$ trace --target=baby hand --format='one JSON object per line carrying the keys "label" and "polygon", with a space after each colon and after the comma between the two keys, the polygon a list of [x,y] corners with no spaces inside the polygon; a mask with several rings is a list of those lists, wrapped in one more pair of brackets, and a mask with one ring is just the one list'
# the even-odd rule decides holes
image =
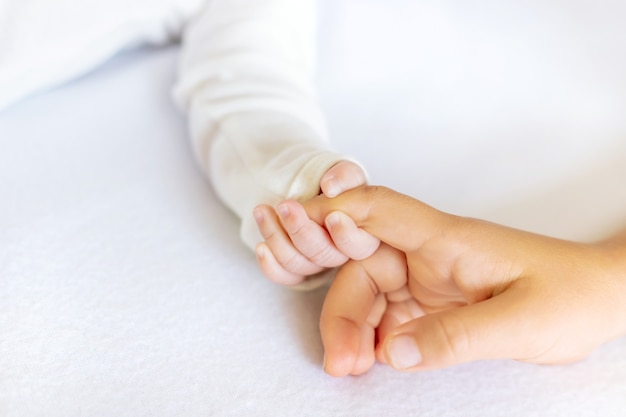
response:
{"label": "baby hand", "polygon": [[[264,275],[272,281],[284,285],[297,285],[310,276],[343,264],[350,258],[361,259],[368,256],[375,251],[378,246],[379,241],[363,231],[356,230],[348,230],[345,235],[338,233],[335,240],[347,242],[344,246],[336,245],[323,227],[311,221],[301,205],[294,201],[284,201],[274,209],[267,205],[257,206],[253,212],[264,241],[256,247],[257,260]],[[335,197],[345,191],[365,184],[366,180],[364,172],[358,165],[348,161],[342,161],[330,168],[321,179],[320,186],[322,193],[328,197]],[[357,240],[356,244],[349,244],[347,240]]]}
{"label": "baby hand", "polygon": [[382,187],[360,187],[333,199],[315,198],[304,205],[309,216],[318,223],[356,225],[384,241],[371,257],[358,261],[349,261],[340,269],[328,292],[321,315],[320,327],[325,353],[325,371],[334,376],[363,373],[369,369],[377,358],[398,370],[413,371],[440,368],[474,360],[504,358],[536,363],[563,363],[581,359],[603,343],[626,334],[626,241],[622,238],[595,244],[583,244],[559,240],[468,218],[446,214],[413,199]]}

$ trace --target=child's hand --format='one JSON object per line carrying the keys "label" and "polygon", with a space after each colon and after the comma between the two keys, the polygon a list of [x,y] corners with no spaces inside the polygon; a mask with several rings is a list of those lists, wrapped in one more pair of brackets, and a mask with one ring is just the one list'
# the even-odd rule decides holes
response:
{"label": "child's hand", "polygon": [[[257,259],[263,273],[272,281],[285,285],[295,285],[301,283],[306,277],[320,272],[328,268],[339,266],[346,262],[348,258],[363,259],[375,251],[380,241],[370,235],[355,228],[348,231],[345,238],[339,232],[335,238],[336,245],[322,226],[310,220],[301,205],[294,201],[284,201],[277,206],[276,211],[268,205],[261,205],[255,208],[254,214],[260,231],[265,241],[259,244],[256,249]],[[348,161],[342,161],[330,168],[320,181],[320,187],[323,194],[328,197],[335,197],[345,191],[365,184],[366,178],[362,169],[357,165]],[[345,242],[350,238],[357,242]],[[346,243],[343,247],[340,242]]]}
{"label": "child's hand", "polygon": [[321,224],[325,221],[331,234],[343,227],[354,228],[355,224],[385,242],[372,256],[360,261],[349,261],[339,271],[329,291],[323,307],[320,326],[325,352],[325,371],[334,376],[364,373],[377,359],[397,369],[412,371],[439,368],[473,360],[507,358],[536,363],[563,363],[581,359],[601,344],[626,334],[626,241],[620,239],[594,244],[582,244],[558,240],[472,219],[453,216],[436,210],[416,200],[381,187],[360,187],[331,200],[321,196],[304,204],[310,218]]}

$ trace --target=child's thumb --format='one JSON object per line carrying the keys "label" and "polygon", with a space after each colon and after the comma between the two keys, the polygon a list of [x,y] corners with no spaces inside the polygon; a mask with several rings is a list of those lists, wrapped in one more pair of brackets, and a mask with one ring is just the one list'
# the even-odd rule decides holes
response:
{"label": "child's thumb", "polygon": [[383,353],[388,364],[399,370],[421,370],[441,368],[475,360],[509,358],[529,358],[533,356],[532,351],[537,352],[537,342],[542,343],[534,337],[536,320],[527,312],[519,291],[511,290],[480,303],[426,315],[408,322],[393,330],[384,340]]}

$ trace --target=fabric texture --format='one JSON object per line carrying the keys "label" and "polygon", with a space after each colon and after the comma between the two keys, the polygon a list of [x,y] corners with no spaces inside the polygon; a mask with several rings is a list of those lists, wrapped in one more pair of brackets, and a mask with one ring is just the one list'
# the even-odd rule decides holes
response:
{"label": "fabric texture", "polygon": [[[264,279],[253,257],[238,238],[239,222],[221,203],[196,168],[187,141],[186,120],[177,113],[168,96],[178,51],[174,48],[126,53],[99,71],[56,91],[28,100],[0,117],[0,417],[290,417],[299,416],[344,417],[413,416],[434,417],[623,417],[626,406],[626,338],[603,347],[582,363],[564,366],[539,366],[511,361],[482,361],[438,371],[402,374],[380,364],[361,377],[331,378],[322,372],[323,352],[317,325],[325,291],[289,291]],[[370,120],[366,130],[355,122],[333,129],[338,147],[359,150],[374,179],[430,202],[445,202],[449,211],[468,214],[468,194],[484,205],[470,214],[559,236],[585,238],[600,228],[614,229],[626,210],[626,147],[622,137],[591,139],[600,153],[588,152],[575,173],[555,190],[556,166],[569,163],[550,149],[571,146],[571,136],[554,133],[538,151],[554,158],[554,164],[534,167],[545,181],[513,201],[508,196],[518,169],[529,165],[523,152],[504,153],[495,161],[490,150],[503,140],[500,136],[479,144],[466,164],[448,165],[430,155],[449,152],[449,142],[428,139],[428,155],[414,137],[429,134],[410,118],[401,122],[396,135],[388,135],[384,157],[379,148],[359,146],[365,141],[373,144],[397,113],[388,106],[382,120]],[[343,121],[346,114],[364,114],[369,103],[347,90],[332,89],[325,97],[338,105],[329,115]],[[460,178],[475,186],[462,194],[452,178]],[[487,135],[492,127],[486,123],[480,128],[466,134]],[[499,175],[482,176],[485,169],[496,169]],[[526,146],[521,138],[508,146]],[[390,162],[395,149],[403,152]],[[363,0],[353,0],[357,10]],[[84,105],[96,97],[93,107]],[[421,178],[432,186],[423,188]]]}
{"label": "fabric texture", "polygon": [[323,117],[315,98],[313,79],[316,9],[314,0],[114,0],[105,2],[94,0],[0,0],[0,110],[31,94],[70,80],[91,70],[121,50],[146,44],[161,45],[183,38],[183,46],[174,96],[181,109],[189,116],[190,134],[197,159],[225,204],[242,219],[241,237],[251,250],[262,240],[253,219],[252,210],[259,203],[275,204],[284,198],[305,199],[318,194],[320,177],[333,165],[346,158],[330,150]]}
{"label": "fabric texture", "polygon": [[53,87],[82,75],[98,66],[121,50],[144,44],[162,45],[175,39],[179,36],[185,22],[200,10],[203,0],[16,0],[0,0],[0,110],[36,92]]}
{"label": "fabric texture", "polygon": [[[507,360],[481,361],[423,373],[399,373],[379,363],[362,377],[330,378],[322,372],[323,353],[318,324],[325,291],[292,292],[264,280],[255,260],[238,237],[240,222],[221,202],[198,171],[190,151],[186,118],[178,113],[169,96],[179,58],[179,46],[121,53],[99,70],[50,92],[32,97],[0,114],[0,417],[368,417],[391,416],[448,417],[623,417],[626,409],[626,337],[604,346],[579,363],[557,366],[539,366]],[[484,219],[565,239],[592,241],[624,226],[626,207],[626,105],[625,2],[611,0],[445,1],[322,0],[318,89],[335,148],[350,150],[367,167],[373,183],[389,186],[451,213]]]}
{"label": "fabric texture", "polygon": [[315,97],[313,79],[316,9],[314,0],[217,0],[211,2],[185,29],[179,79],[175,91],[176,102],[189,113],[190,132],[198,160],[211,179],[217,192],[230,209],[243,219],[241,233],[243,241],[252,249],[261,240],[251,210],[260,203],[276,204],[284,198],[305,199],[318,194],[320,177],[333,165],[346,157],[330,151],[324,120]]}

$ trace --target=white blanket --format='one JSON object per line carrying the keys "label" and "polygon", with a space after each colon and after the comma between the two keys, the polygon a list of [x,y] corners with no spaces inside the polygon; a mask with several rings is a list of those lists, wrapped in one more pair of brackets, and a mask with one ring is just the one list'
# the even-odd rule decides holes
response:
{"label": "white blanket", "polygon": [[0,110],[33,93],[65,82],[90,71],[123,49],[147,43],[163,44],[176,38],[180,33],[183,23],[199,10],[204,0],[54,0],[0,0]]}
{"label": "white blanket", "polygon": [[[123,54],[92,74],[55,91],[34,97],[0,114],[0,417],[150,416],[405,416],[595,416],[622,417],[626,408],[626,339],[607,344],[581,363],[565,366],[538,366],[507,361],[477,362],[439,371],[405,375],[378,365],[363,377],[332,379],[321,372],[322,354],[317,322],[324,292],[297,293],[266,283],[238,236],[238,222],[216,198],[192,159],[183,117],[174,108],[169,97],[179,51],[176,47]],[[567,238],[590,239],[623,225],[626,211],[626,131],[623,114],[626,65],[623,6],[611,1],[489,2],[439,2],[359,0],[325,0],[320,49],[319,94],[329,118],[334,147],[355,154],[368,169],[374,182],[392,186],[444,209]],[[496,76],[490,71],[496,63],[507,69]],[[407,48],[392,49],[390,39],[403,42]],[[564,66],[563,53],[572,59]]]}

